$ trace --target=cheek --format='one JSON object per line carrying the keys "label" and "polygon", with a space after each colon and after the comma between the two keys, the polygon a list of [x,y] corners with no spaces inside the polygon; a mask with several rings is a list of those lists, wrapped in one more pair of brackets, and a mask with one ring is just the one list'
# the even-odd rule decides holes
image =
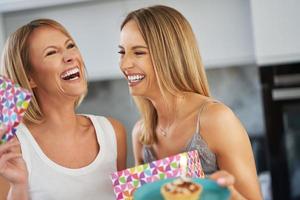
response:
{"label": "cheek", "polygon": [[82,60],[82,56],[79,50],[75,49],[73,53],[74,53],[74,55],[80,59],[81,60]]}
{"label": "cheek", "polygon": [[60,64],[53,60],[45,62],[44,62],[39,65],[40,66],[35,67],[34,72],[36,74],[37,78],[41,79],[42,82],[43,80],[43,79],[47,77],[47,78],[55,76],[55,75],[61,71],[60,68]]}
{"label": "cheek", "polygon": [[147,69],[147,74],[151,76],[151,79],[155,80],[155,75],[156,77],[155,70],[151,61],[149,60],[147,60],[144,64],[146,71]]}

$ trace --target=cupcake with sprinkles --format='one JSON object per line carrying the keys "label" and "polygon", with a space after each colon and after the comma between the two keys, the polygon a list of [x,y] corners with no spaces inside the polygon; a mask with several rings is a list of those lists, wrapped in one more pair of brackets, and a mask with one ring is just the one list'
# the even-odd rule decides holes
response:
{"label": "cupcake with sprinkles", "polygon": [[164,184],[161,188],[161,193],[163,196],[165,200],[198,200],[202,191],[202,186],[199,184],[192,182],[191,178],[184,177],[180,177],[171,182]]}

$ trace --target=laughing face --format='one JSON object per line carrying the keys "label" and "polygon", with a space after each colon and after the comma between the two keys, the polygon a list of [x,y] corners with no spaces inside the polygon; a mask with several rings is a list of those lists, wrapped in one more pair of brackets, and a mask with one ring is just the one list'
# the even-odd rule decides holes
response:
{"label": "laughing face", "polygon": [[77,98],[85,93],[87,87],[84,72],[84,67],[81,55],[73,40],[59,30],[48,26],[43,26],[34,30],[30,36],[28,41],[29,45],[29,56],[32,67],[30,74],[30,84],[40,98],[44,96],[51,95],[65,97],[65,96]]}
{"label": "laughing face", "polygon": [[130,91],[133,96],[141,96],[150,97],[156,94],[158,90],[158,85],[153,66],[147,45],[144,40],[141,34],[137,25],[134,21],[128,21],[123,28],[120,35],[120,46],[119,44],[120,52],[120,67],[127,80]]}

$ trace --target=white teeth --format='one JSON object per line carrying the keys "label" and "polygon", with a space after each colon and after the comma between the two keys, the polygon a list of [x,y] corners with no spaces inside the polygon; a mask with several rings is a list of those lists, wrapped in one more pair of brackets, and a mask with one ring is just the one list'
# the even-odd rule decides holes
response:
{"label": "white teeth", "polygon": [[129,81],[134,82],[142,80],[145,76],[143,75],[129,75],[128,78]]}
{"label": "white teeth", "polygon": [[63,79],[71,75],[75,74],[79,72],[79,68],[75,67],[77,68],[73,68],[69,70],[64,72],[61,76],[62,80]]}

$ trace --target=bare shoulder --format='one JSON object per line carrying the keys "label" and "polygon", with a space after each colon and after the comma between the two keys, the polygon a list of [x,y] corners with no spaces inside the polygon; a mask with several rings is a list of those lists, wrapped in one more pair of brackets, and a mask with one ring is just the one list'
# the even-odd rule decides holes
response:
{"label": "bare shoulder", "polygon": [[213,125],[214,126],[218,125],[219,123],[222,124],[226,121],[233,121],[237,119],[235,115],[231,109],[229,107],[222,103],[218,102],[217,103],[213,102],[206,105],[206,106],[203,113],[202,118],[204,118],[207,125],[209,126]]}
{"label": "bare shoulder", "polygon": [[109,120],[113,127],[116,135],[117,145],[117,168],[118,172],[120,170],[126,169],[127,151],[127,145],[126,130],[122,123],[121,123],[117,120],[113,118],[108,117],[107,119]]}
{"label": "bare shoulder", "polygon": [[115,130],[115,131],[120,130],[125,130],[125,128],[123,124],[119,121],[111,117],[107,117],[108,121],[111,123]]}
{"label": "bare shoulder", "polygon": [[118,141],[126,141],[126,130],[123,124],[117,120],[113,118],[109,117],[107,117],[107,118],[113,127]]}
{"label": "bare shoulder", "polygon": [[[210,103],[202,114],[203,119],[200,131],[209,145],[210,149],[217,155],[217,162],[220,169],[228,172],[234,176],[236,180],[234,186],[236,189],[248,199],[260,199],[259,185],[257,181],[257,178],[254,159],[248,134],[240,121],[229,107],[221,103]],[[249,192],[249,188],[251,188],[252,192]]]}
{"label": "bare shoulder", "polygon": [[211,148],[216,152],[222,147],[232,144],[248,140],[248,135],[241,122],[240,121],[229,107],[221,103],[210,103],[203,112],[201,116],[201,121],[200,125],[201,129],[201,134],[203,134],[210,144]]}

